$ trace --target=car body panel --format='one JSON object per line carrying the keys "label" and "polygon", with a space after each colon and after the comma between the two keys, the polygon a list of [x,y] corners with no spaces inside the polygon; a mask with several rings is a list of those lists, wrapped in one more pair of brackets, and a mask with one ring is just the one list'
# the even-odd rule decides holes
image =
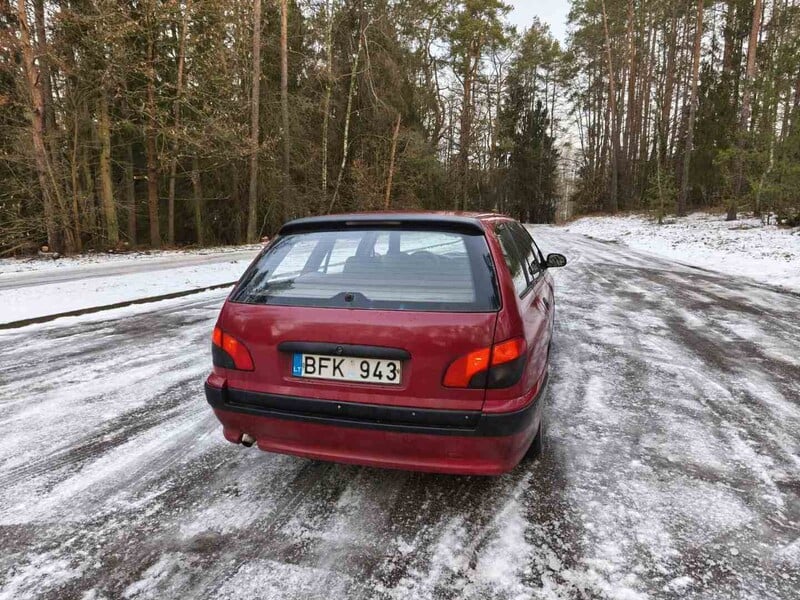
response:
{"label": "car body panel", "polygon": [[[253,372],[227,369],[225,374],[231,387],[274,393],[352,402],[448,409],[481,409],[485,394],[484,389],[459,389],[442,387],[442,380],[445,370],[454,357],[453,348],[479,348],[491,345],[497,313],[406,312],[329,308],[295,307],[243,304],[228,302],[219,325],[227,332],[245,342],[257,367]],[[292,375],[292,353],[279,350],[278,345],[285,342],[310,342],[362,345],[401,349],[410,353],[411,359],[403,362],[402,381],[400,385],[384,385],[299,378]]]}
{"label": "car body panel", "polygon": [[491,218],[487,230],[491,232],[487,237],[497,270],[505,275],[501,278],[500,291],[504,308],[498,315],[495,337],[495,342],[508,339],[523,333],[528,351],[526,368],[522,377],[518,384],[509,388],[488,390],[483,410],[487,412],[502,412],[518,410],[520,406],[520,398],[525,398],[524,391],[539,387],[546,376],[549,346],[552,336],[553,321],[551,312],[555,305],[553,290],[552,274],[545,270],[536,283],[521,296],[516,291],[504,261],[500,243],[495,233],[496,227],[514,222],[511,218]]}
{"label": "car body panel", "polygon": [[522,459],[538,429],[542,416],[545,391],[543,387],[521,399],[518,404],[526,408],[520,411],[498,415],[478,414],[479,423],[463,427],[432,427],[372,420],[368,422],[348,420],[332,417],[323,418],[303,407],[304,412],[287,408],[285,402],[280,409],[258,407],[257,402],[239,403],[228,397],[242,398],[226,388],[224,379],[212,375],[206,386],[207,397],[223,427],[224,437],[235,444],[241,442],[244,432],[253,437],[262,450],[294,455],[315,459],[387,468],[456,474],[497,475],[512,469]]}

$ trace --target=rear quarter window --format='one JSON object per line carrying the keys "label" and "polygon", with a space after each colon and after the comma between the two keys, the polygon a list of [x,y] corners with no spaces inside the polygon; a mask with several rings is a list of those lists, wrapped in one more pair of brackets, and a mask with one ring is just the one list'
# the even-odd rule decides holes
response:
{"label": "rear quarter window", "polygon": [[526,269],[513,235],[508,226],[503,224],[496,229],[497,237],[502,250],[504,260],[512,278],[515,290],[518,295],[522,295],[528,287],[528,280],[525,271]]}
{"label": "rear quarter window", "polygon": [[539,257],[535,248],[532,238],[522,225],[515,223],[511,223],[509,227],[517,247],[524,266],[529,274],[529,283],[532,283],[535,278],[541,273],[541,265],[539,261]]}
{"label": "rear quarter window", "polygon": [[288,235],[277,240],[245,274],[232,297],[232,301],[245,303],[368,309],[477,312],[498,310],[499,304],[488,246],[483,235],[449,231],[402,229],[357,229],[359,230],[320,231]]}

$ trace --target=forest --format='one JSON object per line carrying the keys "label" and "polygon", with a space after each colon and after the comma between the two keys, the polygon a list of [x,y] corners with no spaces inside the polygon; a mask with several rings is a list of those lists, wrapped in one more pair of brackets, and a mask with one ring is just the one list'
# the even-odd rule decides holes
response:
{"label": "forest", "polygon": [[659,217],[701,208],[725,208],[732,220],[742,210],[797,218],[800,203],[800,11],[795,0],[572,0],[567,39],[562,44],[539,19],[520,31],[509,24],[510,7],[500,0],[0,0],[0,254],[22,254],[42,247],[69,253],[90,250],[254,242],[271,234],[288,218],[342,211],[430,209],[500,211],[527,222],[554,222],[559,206],[571,205],[576,213],[648,210]]}

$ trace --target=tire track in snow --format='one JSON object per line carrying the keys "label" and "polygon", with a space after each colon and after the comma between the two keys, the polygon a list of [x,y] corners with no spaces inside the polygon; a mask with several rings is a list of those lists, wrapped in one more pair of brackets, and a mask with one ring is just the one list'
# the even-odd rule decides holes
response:
{"label": "tire track in snow", "polygon": [[169,421],[177,423],[192,416],[192,413],[182,414],[177,410],[186,400],[186,392],[196,393],[198,385],[193,380],[170,386],[164,393],[164,398],[120,415],[67,446],[52,453],[45,451],[42,457],[9,469],[0,476],[0,488],[10,488],[15,481],[47,475],[47,487],[49,488],[69,477],[87,463],[129,441],[140,433],[162,425]]}

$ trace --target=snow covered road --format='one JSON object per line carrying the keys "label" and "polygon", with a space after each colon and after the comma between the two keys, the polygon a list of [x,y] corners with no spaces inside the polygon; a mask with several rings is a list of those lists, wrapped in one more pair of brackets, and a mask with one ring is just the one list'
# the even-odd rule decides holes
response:
{"label": "snow covered road", "polygon": [[547,410],[549,429],[547,457],[496,479],[426,475],[328,464],[248,450],[226,443],[202,395],[202,380],[209,367],[209,334],[224,291],[0,333],[0,598],[516,598],[799,598],[800,591],[800,298],[736,279],[678,266],[621,247],[546,228],[533,229],[544,249],[566,253],[572,264],[558,272],[557,326]]}

